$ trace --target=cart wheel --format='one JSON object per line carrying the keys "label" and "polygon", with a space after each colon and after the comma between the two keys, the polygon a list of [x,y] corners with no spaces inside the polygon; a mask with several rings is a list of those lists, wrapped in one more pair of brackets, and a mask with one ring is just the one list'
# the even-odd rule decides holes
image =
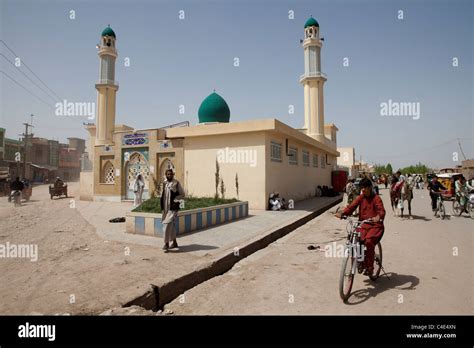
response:
{"label": "cart wheel", "polygon": [[53,199],[53,195],[51,193],[50,198],[51,196],[51,201]]}

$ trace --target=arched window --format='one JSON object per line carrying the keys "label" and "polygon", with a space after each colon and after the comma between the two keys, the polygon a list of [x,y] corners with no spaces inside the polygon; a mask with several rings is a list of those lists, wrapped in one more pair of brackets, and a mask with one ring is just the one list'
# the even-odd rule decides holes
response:
{"label": "arched window", "polygon": [[102,182],[106,184],[114,184],[115,182],[114,167],[112,163],[113,162],[107,161],[104,166],[103,169],[102,174],[103,174],[102,178]]}
{"label": "arched window", "polygon": [[170,159],[166,158],[168,159],[164,160],[161,166],[161,174],[162,180],[166,180],[166,171],[169,169],[173,170],[174,173],[176,173],[176,171],[175,167],[173,163]]}

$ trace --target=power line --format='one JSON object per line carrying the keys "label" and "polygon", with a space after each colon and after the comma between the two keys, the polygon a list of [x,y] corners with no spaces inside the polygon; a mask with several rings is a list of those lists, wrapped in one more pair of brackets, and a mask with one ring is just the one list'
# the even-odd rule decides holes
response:
{"label": "power line", "polygon": [[[63,98],[59,97],[45,82],[34,73],[26,63],[22,60],[23,65],[39,80],[42,84],[56,96],[59,100],[63,100]],[[16,56],[14,57],[20,57],[2,40],[0,40],[1,44],[2,42],[8,50]]]}
{"label": "power line", "polygon": [[53,109],[55,109],[55,107],[44,100],[40,97],[35,94],[29,90],[5,72],[1,70],[0,69],[0,73],[2,73],[11,80],[18,85],[24,89],[30,94],[34,96],[45,104],[52,108]]}
{"label": "power line", "polygon": [[21,70],[11,61],[7,58],[4,54],[0,53],[0,57],[1,56],[16,68],[21,73],[29,80],[34,84],[46,94],[55,101],[59,101],[55,98],[40,86],[27,75]]}

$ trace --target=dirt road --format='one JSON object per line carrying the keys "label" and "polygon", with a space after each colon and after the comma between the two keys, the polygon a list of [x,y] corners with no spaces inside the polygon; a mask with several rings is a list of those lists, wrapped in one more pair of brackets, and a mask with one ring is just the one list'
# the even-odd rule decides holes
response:
{"label": "dirt road", "polygon": [[173,264],[173,270],[185,272],[193,267],[192,262],[182,260],[190,255],[176,254],[170,259],[157,259],[157,253],[163,254],[160,247],[115,242],[102,239],[95,233],[94,229],[75,208],[71,208],[71,200],[77,200],[79,183],[69,183],[69,193],[73,197],[50,200],[47,185],[34,187],[32,200],[21,207],[15,208],[7,202],[7,197],[0,197],[0,244],[21,245],[37,245],[38,260],[32,262],[31,258],[5,257],[0,258],[0,314],[54,314],[58,313],[83,314],[98,314],[107,309],[119,306],[137,295],[145,292],[156,277]]}
{"label": "dirt road", "polygon": [[[413,205],[414,220],[410,220],[392,216],[389,206],[388,190],[383,189],[381,193],[387,213],[385,224],[386,230],[383,240],[384,267],[390,279],[384,276],[374,283],[361,275],[356,276],[352,296],[347,304],[343,304],[338,293],[338,283],[341,259],[336,257],[326,257],[324,251],[325,246],[334,242],[343,243],[345,239],[345,222],[337,219],[327,212],[262,250],[236,264],[233,269],[194,288],[165,307],[179,314],[348,314],[352,315],[367,314],[473,314],[473,308],[473,221],[468,217],[452,217],[443,221],[432,215],[427,190],[415,190]],[[321,248],[308,251],[309,245]],[[451,213],[451,204],[447,203],[447,211]]]}

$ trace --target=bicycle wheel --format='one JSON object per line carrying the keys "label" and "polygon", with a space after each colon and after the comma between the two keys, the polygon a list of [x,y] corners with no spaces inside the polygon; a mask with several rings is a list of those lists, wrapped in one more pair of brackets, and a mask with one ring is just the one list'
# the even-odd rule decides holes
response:
{"label": "bicycle wheel", "polygon": [[474,204],[470,203],[468,203],[468,207],[469,213],[471,218],[474,219]]}
{"label": "bicycle wheel", "polygon": [[375,254],[374,258],[375,266],[373,275],[369,278],[374,281],[379,278],[382,266],[382,259],[383,261],[382,247],[380,241],[375,247]]}
{"label": "bicycle wheel", "polygon": [[460,203],[456,200],[454,200],[452,206],[453,214],[456,215],[461,216],[462,212],[462,208]]}
{"label": "bicycle wheel", "polygon": [[439,208],[439,213],[442,220],[444,220],[446,216],[445,208],[443,203],[441,201]]}
{"label": "bicycle wheel", "polygon": [[355,257],[351,256],[352,255],[348,255],[344,257],[340,274],[339,289],[340,296],[343,301],[346,302],[350,295],[353,283],[354,277],[355,276],[352,271],[354,263],[357,262]]}

